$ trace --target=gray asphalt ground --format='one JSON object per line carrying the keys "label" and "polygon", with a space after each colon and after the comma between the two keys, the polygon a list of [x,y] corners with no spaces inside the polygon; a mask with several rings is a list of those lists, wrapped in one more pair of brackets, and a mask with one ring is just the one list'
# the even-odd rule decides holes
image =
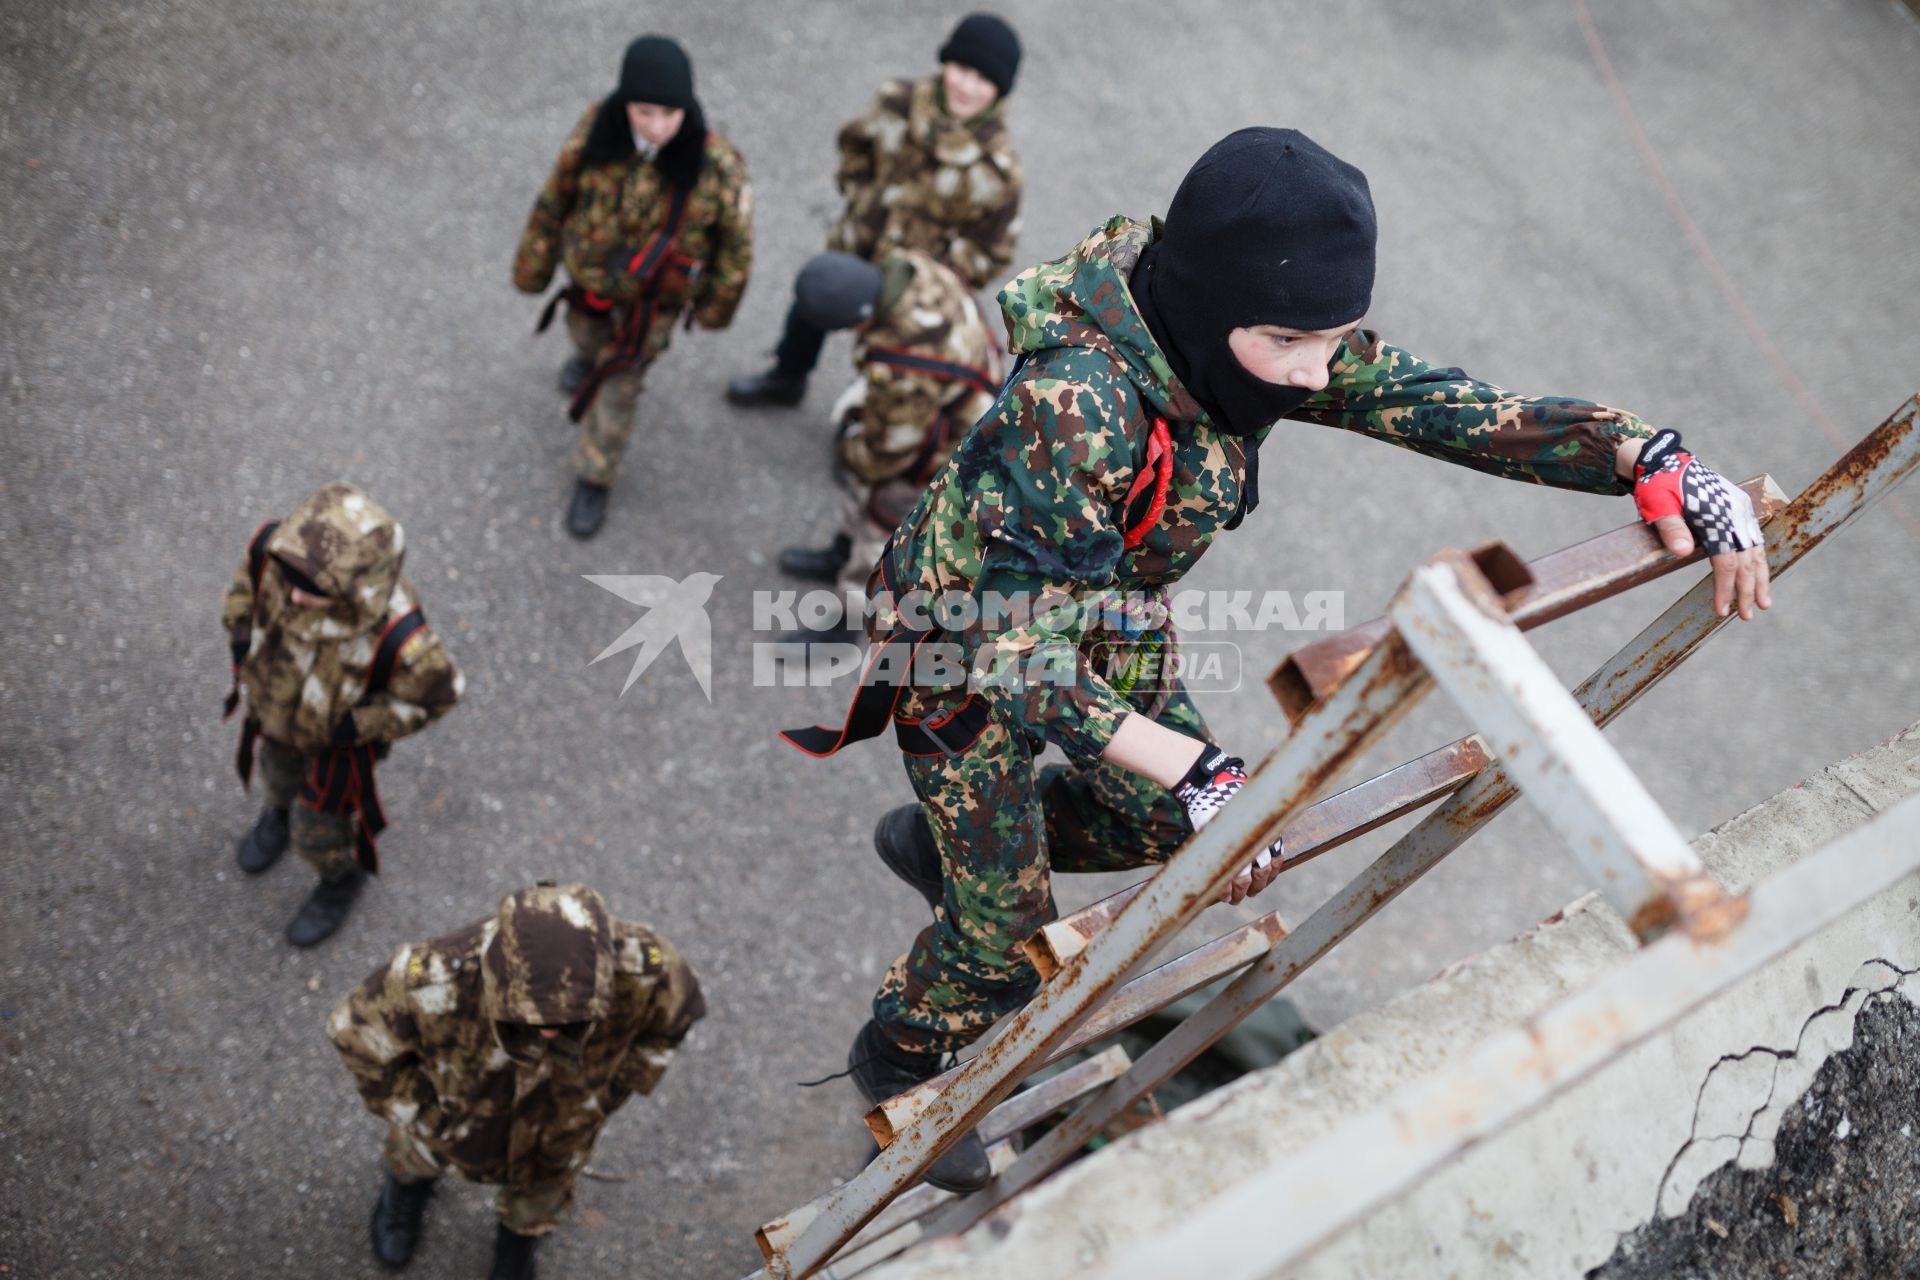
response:
{"label": "gray asphalt ground", "polygon": [[[838,338],[801,414],[736,412],[719,392],[772,345],[790,281],[834,210],[832,133],[886,74],[925,72],[956,10],[929,5],[151,4],[17,0],[0,11],[0,356],[6,375],[0,573],[9,607],[0,662],[5,890],[0,896],[0,1260],[10,1277],[372,1275],[365,1237],[380,1138],[321,1034],[327,1008],[399,943],[461,925],[535,877],[582,878],[679,941],[703,974],[713,1010],[660,1090],[612,1123],[571,1221],[542,1255],[549,1275],[738,1277],[758,1263],[750,1232],[856,1167],[862,1144],[851,1087],[793,1088],[838,1067],[880,973],[925,919],[919,899],[880,872],[867,844],[872,820],[909,790],[884,746],[816,764],[774,743],[772,729],[834,714],[839,692],[752,687],[752,592],[782,586],[773,553],[831,530],[823,417],[846,375]],[[1920,385],[1920,21],[1892,0],[1626,0],[1597,7],[1597,29],[1638,125],[1620,111],[1569,0],[1291,3],[1009,4],[1028,47],[1012,114],[1030,185],[1020,261],[1056,256],[1111,212],[1160,212],[1189,162],[1243,123],[1295,123],[1370,173],[1383,229],[1373,323],[1402,346],[1517,389],[1591,396],[1674,426],[1729,475],[1770,471],[1793,493]],[[251,529],[335,476],[359,481],[408,525],[410,574],[470,682],[465,703],[385,768],[387,869],[342,934],[317,953],[293,953],[279,934],[311,882],[297,863],[245,882],[230,857],[255,810],[233,779],[218,598]],[[529,340],[537,305],[509,288],[506,269],[529,202],[578,111],[611,84],[626,39],[668,29],[691,49],[709,116],[747,155],[757,187],[758,275],[731,332],[684,335],[654,373],[608,529],[585,546],[560,530],[570,432],[551,384],[564,339]],[[1773,616],[1729,629],[1611,736],[1685,830],[1699,830],[1913,721],[1920,702],[1920,490],[1871,514],[1779,586]],[[1632,520],[1630,503],[1499,482],[1336,433],[1297,428],[1268,444],[1261,511],[1208,558],[1192,586],[1344,591],[1349,622],[1375,614],[1411,566],[1435,549],[1500,536],[1532,555]],[[1543,824],[1513,811],[1296,986],[1309,1018],[1328,1025],[1551,913],[1583,886]],[[580,574],[716,572],[712,702],[671,652],[622,697],[625,660],[587,664],[635,615]],[[1569,682],[1616,648],[1682,588],[1670,581],[1535,635]],[[1302,635],[1244,635],[1245,686],[1203,699],[1219,740],[1256,757],[1282,730],[1259,679]],[[486,1193],[456,1185],[435,1202],[414,1275],[482,1275],[492,1235]],[[1383,843],[1385,833],[1282,880],[1264,901],[1301,916]],[[1465,728],[1436,698],[1371,758],[1390,765]],[[1699,233],[1691,239],[1633,137],[1637,126]],[[1116,883],[1064,885],[1070,907]]]}

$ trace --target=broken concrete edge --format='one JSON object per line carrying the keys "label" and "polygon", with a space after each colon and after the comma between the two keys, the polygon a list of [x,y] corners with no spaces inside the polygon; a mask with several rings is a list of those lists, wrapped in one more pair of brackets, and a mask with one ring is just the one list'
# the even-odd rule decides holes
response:
{"label": "broken concrete edge", "polygon": [[[1896,986],[1886,975],[1920,968],[1920,888],[1911,877],[1730,992],[1455,1162],[1285,1274],[1318,1277],[1522,1276],[1577,1273],[1605,1262],[1623,1236],[1666,1210],[1683,1209],[1699,1182],[1729,1162],[1762,1160],[1767,1132],[1831,1053],[1844,1046],[1868,990]],[[1203,1202],[1317,1140],[1399,1088],[1590,982],[1633,949],[1633,935],[1597,895],[1588,895],[1511,942],[1463,962],[1381,1008],[1348,1020],[1271,1069],[1255,1073],[1086,1158],[1015,1200],[960,1237],[929,1243],[870,1274],[877,1280],[1072,1274],[1105,1267]],[[1702,861],[1734,893],[1852,829],[1920,786],[1920,724],[1877,747],[1841,761],[1713,829],[1693,844]],[[1742,1142],[1723,1141],[1729,1116],[1743,1117]],[[1727,1064],[1773,1062],[1773,1075]],[[1920,980],[1897,987],[1920,999]]]}

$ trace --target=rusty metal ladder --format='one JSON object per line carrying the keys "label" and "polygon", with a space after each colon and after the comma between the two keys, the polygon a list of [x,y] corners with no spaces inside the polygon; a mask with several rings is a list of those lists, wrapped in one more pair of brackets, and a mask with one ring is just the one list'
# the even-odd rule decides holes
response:
{"label": "rusty metal ladder", "polygon": [[[1293,727],[1230,806],[1147,881],[1046,927],[1025,945],[1045,983],[1027,1007],[1001,1021],[974,1059],[871,1110],[866,1120],[882,1151],[858,1176],[756,1232],[767,1265],[757,1278],[850,1277],[925,1239],[958,1233],[1062,1164],[1123,1112],[1218,1040],[1524,793],[1644,945],[1671,933],[1682,942],[1724,940],[1739,933],[1750,901],[1726,893],[1701,867],[1687,843],[1600,731],[1726,623],[1711,610],[1712,578],[1701,580],[1569,695],[1520,632],[1684,567],[1636,524],[1525,565],[1502,545],[1435,556],[1408,578],[1383,618],[1295,652],[1270,681]],[[1153,969],[1145,966],[1258,850],[1282,834],[1291,867],[1438,799],[1440,805],[1294,929],[1272,913]],[[1765,476],[1744,485],[1765,525],[1768,562],[1776,579],[1920,465],[1920,396],[1915,396],[1789,504]],[[1479,732],[1360,784],[1311,802],[1436,684],[1467,714]],[[1116,1047],[1023,1093],[1014,1092],[1033,1072],[1236,970],[1228,986],[1134,1062]],[[925,1169],[957,1136],[978,1125],[996,1174],[986,1188],[962,1199],[917,1183]],[[1081,1103],[1030,1149],[1016,1153],[1010,1139],[1024,1127],[1075,1102]],[[1335,1230],[1351,1205],[1295,1227],[1297,1237]]]}

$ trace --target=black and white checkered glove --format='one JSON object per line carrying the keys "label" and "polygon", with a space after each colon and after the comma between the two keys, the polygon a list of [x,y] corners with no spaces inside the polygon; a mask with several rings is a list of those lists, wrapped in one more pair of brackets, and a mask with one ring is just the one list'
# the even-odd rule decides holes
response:
{"label": "black and white checkered glove", "polygon": [[[1208,743],[1173,792],[1185,809],[1191,829],[1196,832],[1202,829],[1215,815],[1245,784],[1247,777],[1244,761]],[[1261,870],[1283,854],[1282,843],[1276,840],[1268,849],[1262,851],[1250,866],[1252,870]]]}
{"label": "black and white checkered glove", "polygon": [[1667,516],[1679,515],[1701,548],[1711,557],[1761,545],[1764,539],[1748,496],[1717,472],[1705,466],[1684,449],[1678,431],[1662,430],[1646,443],[1635,465],[1635,503],[1643,519],[1650,523]]}

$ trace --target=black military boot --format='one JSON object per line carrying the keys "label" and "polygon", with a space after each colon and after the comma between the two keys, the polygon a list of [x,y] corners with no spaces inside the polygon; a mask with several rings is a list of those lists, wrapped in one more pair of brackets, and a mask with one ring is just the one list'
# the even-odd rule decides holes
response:
{"label": "black military boot", "polygon": [[[941,1073],[941,1060],[938,1055],[915,1053],[896,1046],[873,1020],[869,1020],[857,1035],[849,1054],[849,1074],[869,1103],[875,1105]],[[934,1187],[961,1195],[983,1188],[992,1176],[983,1141],[971,1130],[950,1147],[926,1172],[923,1179]]]}
{"label": "black military boot", "polygon": [[248,874],[260,873],[273,866],[290,845],[289,812],[285,807],[270,807],[265,808],[254,826],[238,846],[237,861],[241,869]]}
{"label": "black military boot", "polygon": [[366,874],[357,868],[348,875],[335,880],[321,879],[286,929],[287,940],[294,946],[304,948],[316,945],[334,934],[344,922],[367,879]]}
{"label": "black military boot", "polygon": [[797,405],[803,400],[807,384],[807,376],[790,374],[776,366],[762,373],[746,375],[733,379],[727,386],[726,397],[731,403],[747,406],[772,405],[791,407]]}
{"label": "black military boot", "polygon": [[788,547],[779,554],[779,566],[784,572],[803,579],[831,583],[835,582],[850,558],[851,550],[850,538],[846,533],[836,534],[829,546],[822,548]]}
{"label": "black military boot", "polygon": [[593,362],[587,358],[576,354],[565,361],[560,369],[557,380],[558,389],[564,394],[570,397],[576,394],[584,383],[593,366]]}
{"label": "black military boot", "polygon": [[596,534],[604,522],[608,503],[609,490],[607,486],[593,484],[584,480],[577,480],[568,514],[568,531],[577,538],[585,540]]}
{"label": "black military boot", "polygon": [[931,907],[939,907],[943,897],[943,876],[939,852],[922,806],[917,802],[898,807],[883,815],[875,829],[874,844],[880,859],[894,874],[922,895]]}
{"label": "black military boot", "polygon": [[435,1187],[434,1181],[402,1182],[389,1172],[386,1176],[371,1218],[370,1231],[373,1250],[377,1260],[386,1268],[396,1270],[408,1264],[418,1243],[425,1209]]}
{"label": "black military boot", "polygon": [[493,1263],[488,1280],[534,1280],[537,1275],[534,1256],[540,1238],[520,1235],[501,1224],[497,1226]]}

